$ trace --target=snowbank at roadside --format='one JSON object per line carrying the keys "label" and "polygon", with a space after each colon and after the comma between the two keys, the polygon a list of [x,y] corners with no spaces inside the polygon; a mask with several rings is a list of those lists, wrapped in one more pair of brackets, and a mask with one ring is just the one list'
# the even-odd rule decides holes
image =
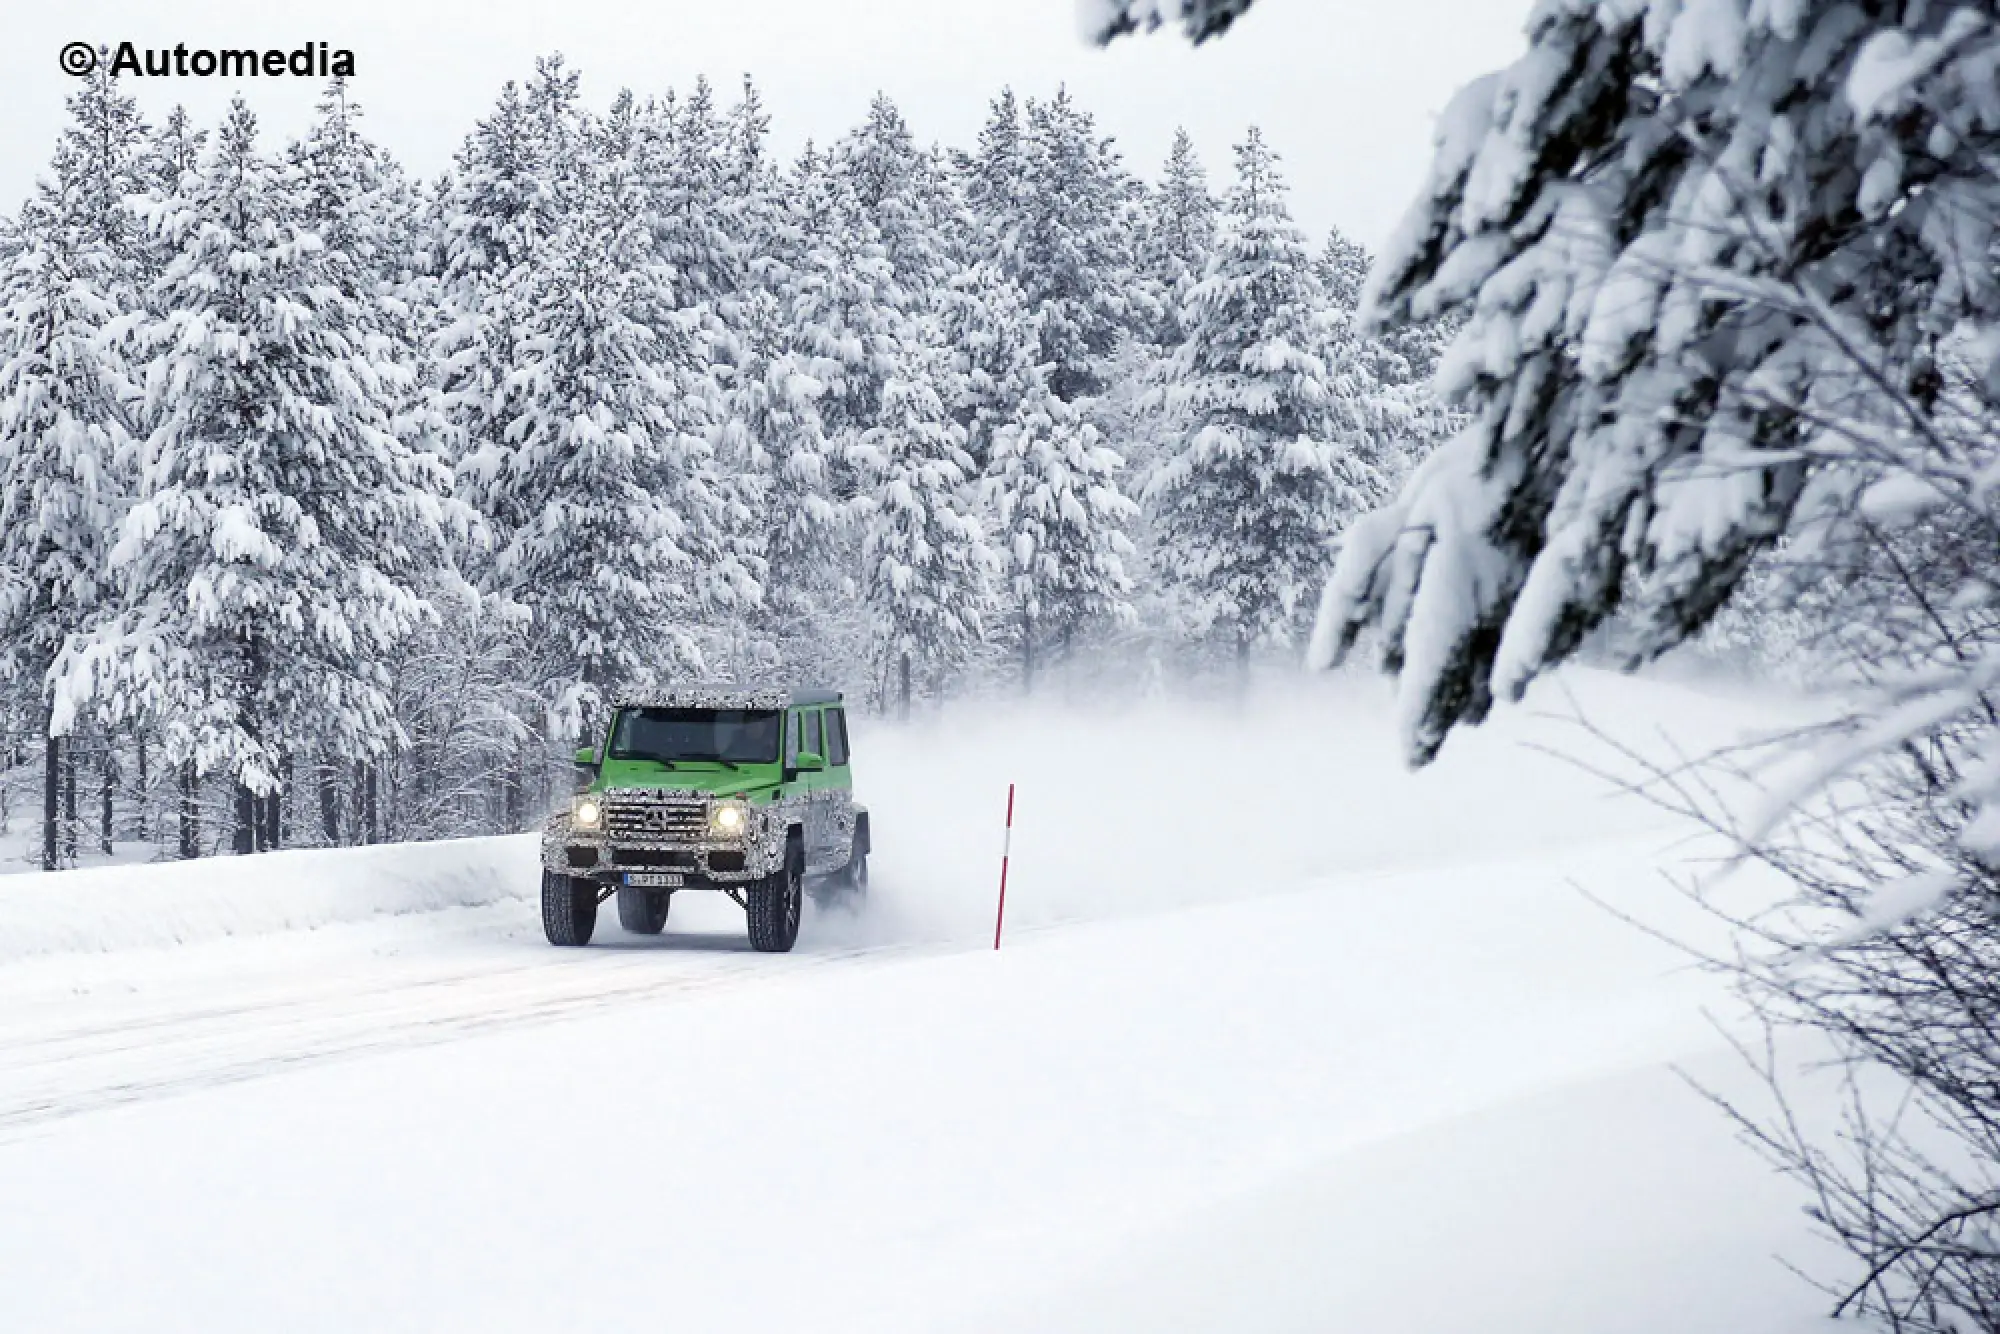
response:
{"label": "snowbank at roadside", "polygon": [[[1402,766],[1385,682],[1357,673],[1278,682],[1237,703],[1137,697],[1120,706],[968,700],[908,727],[856,720],[857,796],[871,808],[876,847],[871,910],[809,921],[804,948],[970,939],[989,933],[1008,782],[1019,783],[1008,916],[1019,928],[1127,915],[1249,896],[1314,878],[1567,853],[1591,843],[1681,839],[1687,827],[1601,776],[1625,767],[1601,742],[1566,718],[1585,717],[1636,749],[1699,753],[1772,725],[1774,701],[1575,668],[1539,683],[1528,702],[1455,739],[1433,767],[1412,774]],[[529,915],[537,884],[533,835],[280,853],[0,876],[0,964],[53,955],[171,947],[518,900]]]}
{"label": "snowbank at roadside", "polygon": [[538,886],[534,835],[341,849],[283,851],[255,856],[100,868],[0,878],[0,964],[51,955],[165,947],[310,929],[372,918],[530,899]]}

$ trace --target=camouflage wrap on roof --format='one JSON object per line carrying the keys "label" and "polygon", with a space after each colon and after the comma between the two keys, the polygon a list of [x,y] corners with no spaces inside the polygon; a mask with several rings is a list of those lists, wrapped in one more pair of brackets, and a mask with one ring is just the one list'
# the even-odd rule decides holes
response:
{"label": "camouflage wrap on roof", "polygon": [[649,692],[646,696],[619,698],[616,708],[751,709],[783,709],[791,702],[792,692],[783,688],[709,684],[670,688]]}

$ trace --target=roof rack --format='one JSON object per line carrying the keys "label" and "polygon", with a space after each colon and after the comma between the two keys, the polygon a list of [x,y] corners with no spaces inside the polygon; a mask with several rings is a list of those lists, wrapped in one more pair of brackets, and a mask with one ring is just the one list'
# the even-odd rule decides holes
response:
{"label": "roof rack", "polygon": [[617,708],[774,709],[795,706],[842,703],[842,692],[824,688],[786,688],[771,686],[761,687],[730,683],[693,683],[669,687],[641,696],[624,696],[613,701]]}

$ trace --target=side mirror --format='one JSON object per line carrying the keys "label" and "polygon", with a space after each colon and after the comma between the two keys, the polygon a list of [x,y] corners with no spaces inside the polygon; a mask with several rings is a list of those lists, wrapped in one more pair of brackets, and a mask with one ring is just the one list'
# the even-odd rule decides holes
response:
{"label": "side mirror", "polygon": [[574,764],[580,768],[595,769],[598,764],[597,754],[594,748],[580,748],[574,754]]}
{"label": "side mirror", "polygon": [[818,753],[809,751],[800,751],[797,755],[795,761],[796,768],[801,771],[821,771],[825,769],[826,765],[824,757]]}

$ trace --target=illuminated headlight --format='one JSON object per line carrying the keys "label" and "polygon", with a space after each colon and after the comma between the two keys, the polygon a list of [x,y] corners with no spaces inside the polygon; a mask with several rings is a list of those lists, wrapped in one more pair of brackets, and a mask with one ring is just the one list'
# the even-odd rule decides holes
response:
{"label": "illuminated headlight", "polygon": [[598,828],[602,824],[603,815],[602,806],[596,798],[587,796],[577,799],[572,810],[572,822],[574,827],[586,830]]}
{"label": "illuminated headlight", "polygon": [[750,811],[742,802],[727,801],[717,804],[710,813],[710,831],[715,837],[732,838],[741,836],[748,827]]}

